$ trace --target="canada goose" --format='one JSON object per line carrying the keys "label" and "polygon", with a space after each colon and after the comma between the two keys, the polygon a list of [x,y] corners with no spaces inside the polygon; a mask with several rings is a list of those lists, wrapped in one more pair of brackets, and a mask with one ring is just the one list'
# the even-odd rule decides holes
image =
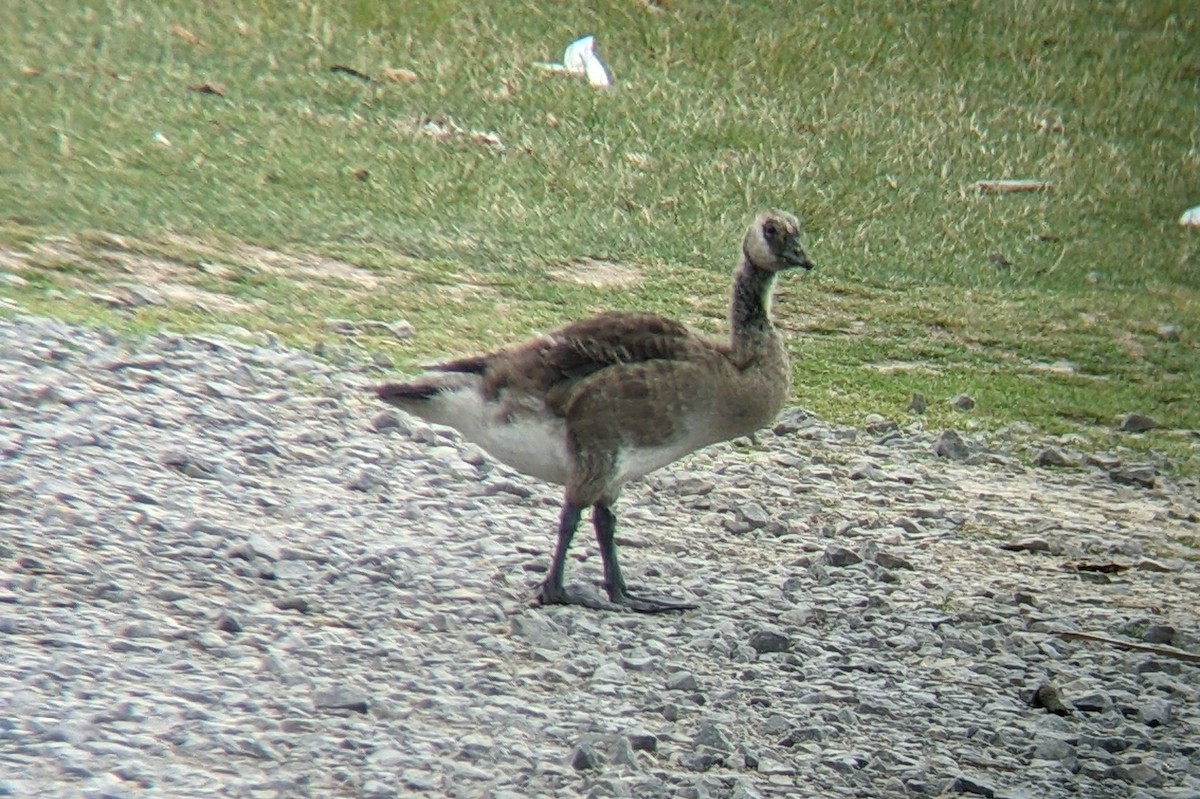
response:
{"label": "canada goose", "polygon": [[[793,216],[778,211],[759,214],[742,240],[742,258],[734,274],[730,310],[731,339],[716,342],[692,332],[676,321],[650,314],[607,312],[495,352],[434,365],[412,381],[378,386],[378,398],[433,423],[449,426],[516,470],[566,487],[552,565],[539,593],[540,604],[578,604],[597,609],[610,609],[615,605],[646,613],[693,609],[694,604],[632,595],[618,565],[613,507],[623,485],[710,444],[750,434],[773,420],[784,404],[790,384],[790,370],[783,340],[770,321],[771,290],[777,273],[794,268],[813,268],[798,240],[799,224]],[[603,562],[604,584],[611,603],[568,591],[563,582],[567,551],[584,509],[589,507]]]}

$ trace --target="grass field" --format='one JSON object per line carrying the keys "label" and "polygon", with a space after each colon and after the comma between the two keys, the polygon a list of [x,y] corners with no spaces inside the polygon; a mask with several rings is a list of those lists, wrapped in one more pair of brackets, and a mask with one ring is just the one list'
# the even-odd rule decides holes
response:
{"label": "grass field", "polygon": [[[944,400],[966,391],[980,403],[965,417],[990,430],[1018,420],[1050,434],[1079,433],[1097,447],[1154,448],[1185,472],[1200,472],[1195,431],[1200,423],[1200,231],[1176,224],[1184,209],[1200,203],[1200,17],[1190,2],[760,2],[579,3],[273,2],[19,1],[17,23],[0,30],[0,294],[10,305],[123,330],[219,330],[231,324],[308,346],[345,340],[326,318],[409,320],[412,338],[366,333],[351,342],[407,368],[429,357],[488,346],[603,308],[650,308],[715,332],[723,328],[727,279],[743,227],[759,207],[782,207],[802,215],[816,272],[783,284],[776,307],[795,357],[795,400],[829,418],[858,424],[871,411],[902,419],[914,391],[930,398],[929,426],[965,424]],[[533,68],[583,33],[594,33],[616,83],[610,92]],[[974,182],[1005,177],[1047,181],[1044,192],[980,194]],[[1114,435],[1112,423],[1127,410],[1149,414],[1165,427],[1142,436]]]}

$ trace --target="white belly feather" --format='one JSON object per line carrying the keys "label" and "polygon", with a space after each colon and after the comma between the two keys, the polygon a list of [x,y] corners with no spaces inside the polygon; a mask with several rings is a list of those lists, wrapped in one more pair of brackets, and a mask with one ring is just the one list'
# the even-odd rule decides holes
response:
{"label": "white belly feather", "polygon": [[633,447],[621,449],[618,453],[616,482],[622,483],[638,479],[685,456],[698,447],[690,441],[681,439],[680,441],[656,447]]}
{"label": "white belly feather", "polygon": [[481,447],[494,457],[519,472],[556,484],[566,484],[570,474],[570,461],[566,447],[565,427],[562,420],[527,409],[511,410],[494,401],[486,401],[474,387],[466,386],[458,389],[444,391],[427,402],[420,415],[430,421],[455,428],[467,440]]}
{"label": "white belly feather", "polygon": [[[566,429],[563,420],[535,405],[517,405],[484,399],[475,380],[464,380],[461,385],[446,388],[431,398],[402,406],[428,421],[454,428],[467,440],[480,446],[495,458],[521,473],[564,486],[571,477],[571,463],[566,444]],[[680,458],[708,442],[690,437],[654,447],[623,447],[617,452],[616,467],[611,483],[617,485],[640,478]]]}

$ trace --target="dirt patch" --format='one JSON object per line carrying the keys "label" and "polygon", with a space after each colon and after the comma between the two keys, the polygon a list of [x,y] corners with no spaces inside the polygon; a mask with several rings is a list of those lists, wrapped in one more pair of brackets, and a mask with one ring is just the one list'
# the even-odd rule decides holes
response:
{"label": "dirt patch", "polygon": [[261,300],[245,300],[233,298],[228,295],[209,291],[186,284],[173,282],[160,282],[155,287],[165,300],[171,303],[191,305],[215,312],[243,312],[258,308],[266,304]]}
{"label": "dirt patch", "polygon": [[12,272],[27,271],[30,267],[29,259],[27,254],[7,249],[0,249],[0,269]]}
{"label": "dirt patch", "polygon": [[550,276],[557,280],[574,283],[595,288],[615,287],[624,288],[635,286],[642,281],[642,275],[637,269],[611,261],[595,259],[586,257],[575,259],[560,267],[550,271]]}
{"label": "dirt patch", "polygon": [[107,233],[89,233],[79,237],[51,236],[33,243],[26,251],[0,249],[0,270],[16,273],[41,268],[52,269],[60,273],[60,278],[84,291],[91,290],[94,298],[117,307],[166,304],[189,305],[215,312],[244,312],[265,304],[264,299],[235,297],[220,291],[194,285],[201,279],[234,280],[240,272],[257,272],[284,277],[301,286],[327,286],[332,283],[373,291],[383,282],[381,277],[363,268],[336,259],[306,254],[294,255],[244,243],[224,249],[191,237],[174,235],[158,242],[147,242]]}
{"label": "dirt patch", "polygon": [[336,280],[375,290],[381,283],[380,277],[365,269],[340,260],[306,254],[294,255],[252,245],[240,245],[232,253],[236,258],[261,271],[287,277],[302,277],[321,281]]}
{"label": "dirt patch", "polygon": [[918,372],[930,374],[936,374],[941,371],[924,362],[890,360],[867,364],[864,364],[866,368],[874,370],[883,374],[891,374],[913,372]]}

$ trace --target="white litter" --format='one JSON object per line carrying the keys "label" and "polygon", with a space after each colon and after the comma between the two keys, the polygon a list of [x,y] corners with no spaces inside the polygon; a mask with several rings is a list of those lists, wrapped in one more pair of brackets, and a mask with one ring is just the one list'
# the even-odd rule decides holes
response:
{"label": "white litter", "polygon": [[1200,205],[1187,209],[1179,219],[1179,224],[1185,226],[1196,227],[1200,227]]}
{"label": "white litter", "polygon": [[584,76],[591,85],[602,88],[609,88],[613,83],[605,66],[595,53],[595,36],[588,35],[570,43],[565,49],[562,63],[537,62],[533,66],[549,72]]}

